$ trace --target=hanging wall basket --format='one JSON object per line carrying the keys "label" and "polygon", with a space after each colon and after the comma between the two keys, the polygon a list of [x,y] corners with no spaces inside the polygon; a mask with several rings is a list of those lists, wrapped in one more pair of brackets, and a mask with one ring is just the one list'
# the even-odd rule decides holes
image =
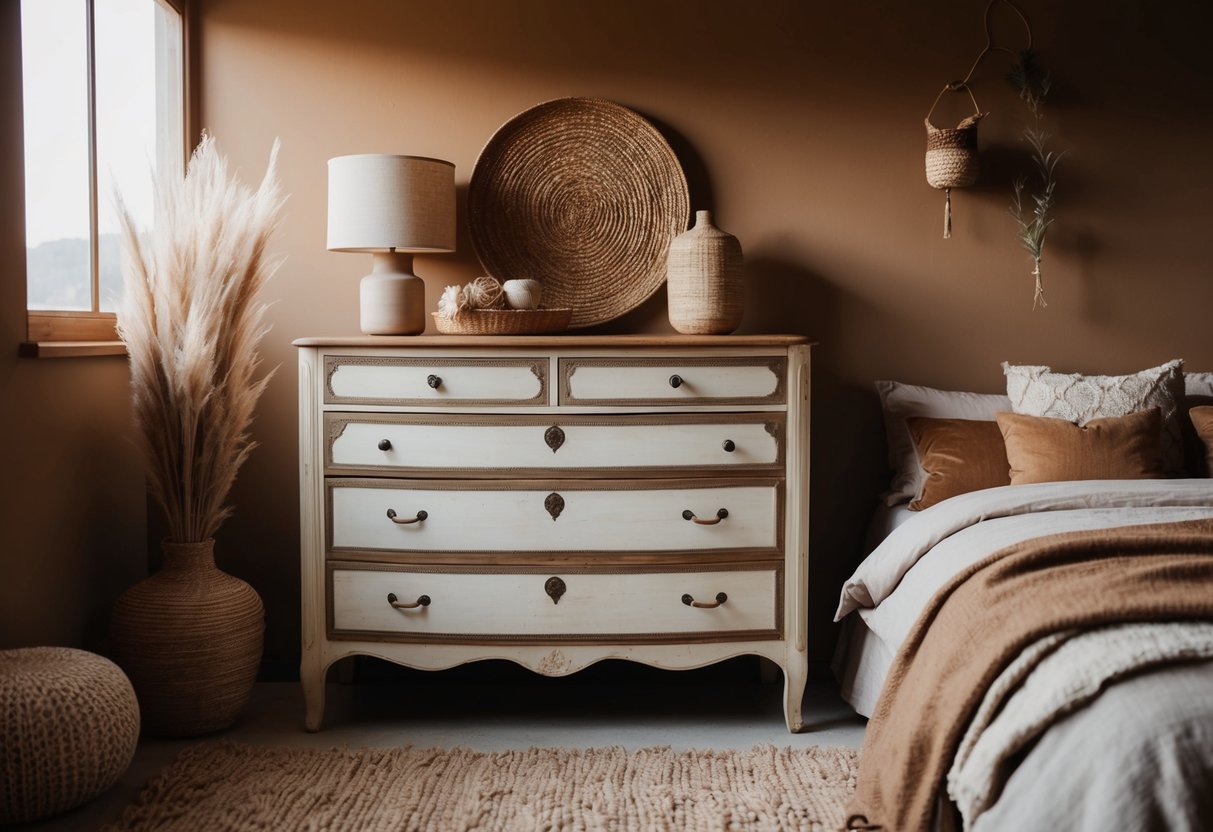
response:
{"label": "hanging wall basket", "polygon": [[[951,238],[951,210],[950,193],[951,189],[971,186],[977,182],[979,173],[977,130],[978,123],[986,114],[981,112],[973,95],[965,83],[947,85],[940,93],[924,121],[927,137],[925,164],[927,182],[934,188],[945,190],[945,205],[944,238]],[[974,105],[974,113],[959,122],[955,128],[940,128],[931,123],[931,115],[944,92],[964,87]]]}

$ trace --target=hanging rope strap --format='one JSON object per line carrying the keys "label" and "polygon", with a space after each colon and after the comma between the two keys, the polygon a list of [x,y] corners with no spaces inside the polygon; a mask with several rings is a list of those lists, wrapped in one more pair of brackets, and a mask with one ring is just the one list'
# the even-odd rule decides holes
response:
{"label": "hanging rope strap", "polygon": [[1019,18],[1025,29],[1027,40],[1024,50],[1031,50],[1033,41],[1031,29],[1026,17],[1020,8],[1010,0],[989,0],[984,15],[984,29],[986,37],[986,45],[974,61],[969,70],[960,82],[954,82],[960,85],[966,85],[971,79],[980,62],[991,52],[1001,51],[1018,58],[1018,53],[1014,50],[993,43],[990,21],[990,16],[994,6],[999,2],[1003,2],[1013,10]]}
{"label": "hanging rope strap", "polygon": [[974,115],[981,115],[981,110],[971,89],[966,81],[954,81],[944,85],[944,86],[937,95],[930,108],[925,118],[927,125],[933,127],[930,120],[931,116],[939,102],[945,92],[958,92],[963,89],[969,96],[974,108]]}

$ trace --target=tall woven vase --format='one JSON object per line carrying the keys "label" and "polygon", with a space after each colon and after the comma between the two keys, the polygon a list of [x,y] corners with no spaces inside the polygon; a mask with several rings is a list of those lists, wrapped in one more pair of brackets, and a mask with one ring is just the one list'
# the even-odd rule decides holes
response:
{"label": "tall woven vase", "polygon": [[672,241],[669,249],[667,269],[669,319],[674,329],[683,334],[728,334],[741,324],[744,294],[741,246],[737,238],[714,226],[711,211],[697,211],[695,225]]}
{"label": "tall woven vase", "polygon": [[163,543],[164,567],[123,594],[114,607],[110,627],[112,658],[128,674],[138,698],[145,732],[166,737],[194,736],[220,730],[235,722],[247,705],[263,651],[264,611],[260,597],[247,583],[218,569],[213,558],[214,539],[198,543]]}

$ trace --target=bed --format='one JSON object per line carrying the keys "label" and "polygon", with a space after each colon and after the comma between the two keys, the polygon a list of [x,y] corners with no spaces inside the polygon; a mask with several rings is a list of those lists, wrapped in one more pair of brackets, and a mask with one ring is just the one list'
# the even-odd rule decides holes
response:
{"label": "bed", "polygon": [[[1157,441],[1158,466],[1149,478],[1062,479],[940,491],[922,506],[933,471],[920,446],[911,449],[913,469],[905,468],[897,435],[908,415],[883,389],[894,478],[891,497],[873,519],[872,551],[842,588],[836,617],[844,626],[834,664],[844,698],[861,714],[871,716],[857,796],[849,810],[848,829],[966,828],[987,832],[1003,830],[1213,829],[1213,484],[1203,459],[1185,458],[1163,476],[1163,440]],[[1149,371],[1171,384],[1173,429],[1197,423],[1196,451],[1207,436],[1209,461],[1213,463],[1213,435],[1199,421],[1211,411],[1188,408],[1213,392],[1210,374],[1183,374],[1175,363]],[[1024,455],[1013,449],[1009,398],[962,393],[966,400],[937,404],[930,418],[994,422],[1002,428],[1012,476]],[[952,467],[972,471],[955,444],[946,448]],[[1167,430],[1156,412],[1152,428],[1137,425],[1137,437]],[[1130,440],[1123,434],[1103,438],[1119,455]],[[1114,421],[1117,426],[1138,410],[1128,401]],[[1057,448],[1049,446],[1042,465],[1056,464]]]}

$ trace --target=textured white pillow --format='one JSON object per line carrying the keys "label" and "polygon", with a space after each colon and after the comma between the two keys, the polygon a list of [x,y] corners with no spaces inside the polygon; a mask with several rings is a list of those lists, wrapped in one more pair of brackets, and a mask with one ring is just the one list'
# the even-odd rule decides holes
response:
{"label": "textured white pillow", "polygon": [[945,418],[994,421],[996,412],[1010,409],[1009,399],[1003,395],[941,390],[891,381],[876,381],[875,386],[881,399],[885,423],[888,449],[888,461],[892,474],[890,489],[883,496],[887,505],[892,506],[918,497],[926,479],[905,421],[909,417]]}
{"label": "textured white pillow", "polygon": [[1184,374],[1185,390],[1185,395],[1191,397],[1213,398],[1213,372],[1189,372]]}
{"label": "textured white pillow", "polygon": [[1014,365],[1004,362],[1003,367],[1007,382],[1007,392],[1014,413],[1059,418],[1081,425],[1092,419],[1122,416],[1152,407],[1158,407],[1162,417],[1161,446],[1164,468],[1169,475],[1181,474],[1184,466],[1182,428],[1179,418],[1179,409],[1184,399],[1183,360],[1173,360],[1157,367],[1123,376],[1096,376],[1056,373],[1046,366]]}

